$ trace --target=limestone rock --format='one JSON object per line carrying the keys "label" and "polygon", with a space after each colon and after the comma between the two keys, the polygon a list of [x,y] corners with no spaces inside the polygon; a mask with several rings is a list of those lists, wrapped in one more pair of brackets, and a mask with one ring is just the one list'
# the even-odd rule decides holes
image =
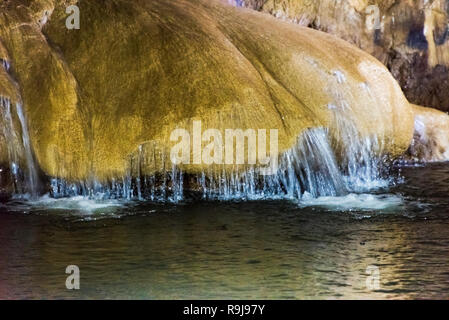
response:
{"label": "limestone rock", "polygon": [[449,111],[449,43],[448,39],[449,11],[449,2],[445,0],[413,1],[375,0],[377,1],[357,0],[342,1],[326,0],[309,1],[305,0],[245,0],[237,2],[238,4],[269,13],[279,18],[330,33],[354,44],[377,58],[386,65],[399,82],[407,97],[411,102],[436,108],[445,111]]}
{"label": "limestone rock", "polygon": [[[269,15],[231,6],[224,1],[150,0],[78,1],[81,14],[81,30],[67,30],[65,23],[67,5],[74,1],[10,1],[0,3],[0,38],[11,62],[10,74],[20,87],[20,98],[5,89],[2,94],[23,101],[34,153],[39,165],[47,175],[71,180],[96,179],[101,181],[126,175],[130,166],[130,159],[143,145],[163,149],[170,145],[170,133],[177,128],[191,128],[193,120],[201,120],[204,128],[279,129],[279,152],[290,149],[304,130],[313,127],[339,128],[332,118],[333,110],[341,110],[351,115],[351,120],[361,135],[374,135],[379,138],[385,153],[400,155],[409,147],[413,134],[413,112],[399,86],[385,67],[376,59],[346,42],[328,34],[275,19]],[[0,75],[0,88],[8,87],[8,78],[3,71]],[[192,172],[202,168],[186,167],[186,171]]]}
{"label": "limestone rock", "polygon": [[412,106],[415,114],[415,131],[413,141],[406,155],[406,158],[416,161],[432,162],[441,161],[447,161],[449,158],[449,118],[447,114],[434,109],[417,106]]}

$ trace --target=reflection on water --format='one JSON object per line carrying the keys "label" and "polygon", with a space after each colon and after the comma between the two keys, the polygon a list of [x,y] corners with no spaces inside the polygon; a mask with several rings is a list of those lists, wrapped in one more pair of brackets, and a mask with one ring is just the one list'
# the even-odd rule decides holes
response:
{"label": "reflection on water", "polygon": [[[449,298],[449,165],[434,166],[402,168],[405,183],[376,194],[350,195],[340,198],[303,199],[301,203],[293,201],[211,202],[174,204],[148,203],[104,202],[82,199],[41,199],[31,205],[17,202],[0,207],[0,298],[148,298],[152,299],[191,298],[286,299],[341,298]],[[65,267],[72,264],[80,266],[82,287],[78,292],[65,289]],[[371,264],[380,268],[380,290],[371,291],[366,288],[366,270]]]}

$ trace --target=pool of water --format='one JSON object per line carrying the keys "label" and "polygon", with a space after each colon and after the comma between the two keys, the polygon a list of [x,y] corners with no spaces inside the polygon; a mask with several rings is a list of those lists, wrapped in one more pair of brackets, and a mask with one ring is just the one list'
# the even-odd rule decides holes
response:
{"label": "pool of water", "polygon": [[[186,202],[178,204],[88,200],[81,197],[57,200],[45,197],[33,202],[14,201],[0,206],[0,299],[32,298],[117,299],[313,299],[449,298],[449,164],[436,164],[423,167],[402,167],[403,182],[388,189],[360,195],[354,193],[344,197],[314,199],[306,196],[301,202],[291,200],[234,202]],[[77,265],[80,270],[80,290],[66,289],[67,265]],[[366,286],[368,281],[374,266],[378,273],[379,287]]]}

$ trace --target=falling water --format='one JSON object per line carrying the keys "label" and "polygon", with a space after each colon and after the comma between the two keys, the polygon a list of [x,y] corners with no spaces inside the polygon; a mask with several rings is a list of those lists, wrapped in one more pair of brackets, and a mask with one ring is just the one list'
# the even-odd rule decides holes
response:
{"label": "falling water", "polygon": [[[353,192],[364,192],[373,188],[388,186],[388,181],[382,178],[381,170],[383,161],[374,153],[378,144],[376,138],[365,138],[361,140],[356,140],[357,135],[353,135],[351,139],[346,140],[340,154],[336,154],[332,145],[332,139],[329,129],[321,128],[314,128],[306,131],[300,136],[296,145],[281,156],[276,174],[269,176],[260,175],[257,168],[250,168],[242,172],[235,170],[231,172],[225,170],[204,172],[198,176],[198,185],[202,188],[203,198],[228,200],[235,199],[277,199],[281,198],[300,199],[305,195],[315,198],[327,196],[333,197],[346,195]],[[345,131],[345,138],[353,133],[354,127],[347,125]]]}
{"label": "falling water", "polygon": [[[376,187],[388,186],[388,181],[381,177],[385,159],[379,156],[382,145],[376,137],[361,137],[354,122],[351,117],[335,107],[333,130],[325,128],[314,128],[306,130],[299,136],[296,145],[280,156],[278,169],[275,174],[268,176],[261,174],[261,169],[255,166],[243,168],[236,165],[232,168],[221,166],[210,167],[197,175],[185,174],[180,167],[171,164],[166,151],[156,149],[154,145],[140,146],[137,155],[130,159],[130,168],[128,173],[121,178],[101,183],[94,180],[69,183],[62,179],[55,178],[51,179],[51,194],[54,198],[81,196],[97,199],[128,199],[178,202],[183,200],[186,195],[197,195],[204,199],[235,200],[278,199],[302,199],[305,194],[309,198],[345,196],[351,193],[360,193]],[[3,134],[6,140],[11,170],[16,186],[16,193],[36,193],[38,178],[30,145],[29,134],[21,104],[16,105],[17,117],[21,126],[21,141],[15,128],[9,99],[1,98],[1,113],[3,121]],[[27,166],[25,171],[18,166],[21,161]],[[151,167],[150,173],[144,170]]]}
{"label": "falling water", "polygon": [[[350,109],[346,108],[343,103],[338,107],[329,107],[333,120],[330,129],[322,127],[308,129],[301,134],[293,147],[279,156],[279,166],[275,174],[268,176],[262,174],[261,169],[255,166],[212,166],[197,174],[185,174],[181,168],[171,163],[167,150],[158,149],[154,143],[139,146],[137,153],[130,158],[129,170],[123,177],[100,183],[94,179],[73,183],[57,178],[50,179],[51,195],[56,198],[82,196],[94,199],[127,199],[180,202],[188,195],[206,199],[234,200],[277,199],[293,199],[346,196],[351,193],[362,193],[375,188],[388,186],[389,181],[384,179],[383,169],[388,166],[382,155],[382,140],[375,136],[361,136]],[[38,176],[31,148],[27,123],[21,104],[16,104],[16,112],[21,128],[20,136],[15,129],[10,100],[0,97],[3,133],[6,140],[11,171],[17,193],[28,193],[35,195],[37,191]],[[25,164],[25,170],[20,167],[21,162]]]}
{"label": "falling water", "polygon": [[[36,196],[37,192],[38,176],[31,148],[28,129],[25,117],[20,103],[15,104],[17,117],[20,123],[21,130],[20,134],[22,139],[20,140],[15,127],[13,117],[11,110],[11,103],[9,99],[0,96],[1,115],[3,120],[3,135],[6,142],[11,172],[13,178],[15,190],[16,193],[21,194],[27,193],[32,196]],[[25,163],[26,168],[25,170],[20,167],[20,163]]]}
{"label": "falling water", "polygon": [[[0,97],[0,102],[1,114],[3,122],[2,128],[7,147],[10,169],[14,184],[15,192],[19,194],[23,194],[27,193],[34,198],[37,194],[38,176],[35,163],[31,149],[30,140],[27,122],[20,102],[15,104],[16,115],[20,123],[21,134],[21,141],[19,140],[17,131],[14,125],[14,120],[11,111],[11,100],[5,97]],[[11,65],[7,59],[0,59],[3,67],[8,74],[10,71]],[[24,170],[20,167],[20,163],[24,162],[26,169]]]}
{"label": "falling water", "polygon": [[3,122],[2,127],[7,149],[12,179],[14,183],[14,187],[16,192],[20,193],[23,191],[20,184],[21,180],[19,176],[19,156],[20,150],[16,147],[20,144],[16,143],[19,141],[17,137],[11,113],[11,104],[9,99],[0,96],[0,109]]}
{"label": "falling water", "polygon": [[[282,199],[302,199],[305,195],[309,198],[346,196],[351,193],[364,192],[374,187],[385,186],[389,183],[381,175],[382,158],[375,154],[379,144],[376,138],[359,138],[355,126],[346,120],[338,119],[345,122],[345,126],[338,133],[344,141],[342,147],[338,148],[333,147],[333,135],[328,128],[315,128],[307,130],[300,135],[295,146],[280,156],[278,170],[274,175],[268,176],[262,175],[259,167],[240,168],[236,165],[233,169],[223,166],[210,167],[196,175],[186,175],[179,167],[169,164],[168,159],[162,151],[139,147],[138,156],[131,161],[131,169],[127,176],[105,183],[82,183],[70,184],[60,179],[52,179],[52,197],[85,196],[95,199],[128,199],[177,202],[181,201],[187,196],[198,196],[204,199],[233,200]],[[142,167],[148,167],[150,162],[154,165],[153,174],[143,174]]]}
{"label": "falling water", "polygon": [[348,190],[354,192],[364,192],[374,188],[385,187],[388,185],[389,181],[383,178],[384,172],[389,166],[389,160],[387,156],[382,155],[383,139],[375,135],[369,136],[362,136],[359,132],[356,126],[356,122],[353,118],[352,110],[348,109],[337,109],[332,110],[334,126],[337,131],[333,139],[333,150],[340,150],[339,159],[340,157],[340,169],[344,174],[345,183]]}
{"label": "falling water", "polygon": [[37,194],[38,177],[36,168],[31,148],[27,122],[22,109],[22,105],[18,102],[16,105],[17,114],[21,124],[22,132],[22,140],[24,149],[24,153],[26,161],[28,172],[27,176],[28,186],[30,192],[33,196]]}
{"label": "falling water", "polygon": [[204,172],[198,176],[198,185],[202,188],[203,198],[215,198],[224,200],[237,199],[263,199],[268,198],[275,199],[279,198],[300,199],[305,192],[315,197],[328,195],[335,196],[345,195],[347,191],[343,177],[340,171],[334,154],[331,148],[327,130],[323,128],[309,129],[301,135],[295,147],[284,153],[281,157],[278,170],[274,175],[268,176],[261,175],[258,168],[252,167],[242,172],[237,168],[231,172],[227,170]]}

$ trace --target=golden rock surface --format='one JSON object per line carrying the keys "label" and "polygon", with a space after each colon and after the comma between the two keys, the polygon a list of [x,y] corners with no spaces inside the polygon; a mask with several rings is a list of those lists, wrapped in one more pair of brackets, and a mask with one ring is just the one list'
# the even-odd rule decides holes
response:
{"label": "golden rock surface", "polygon": [[[129,168],[129,159],[141,145],[153,143],[163,149],[170,145],[170,133],[176,128],[190,129],[193,120],[201,120],[204,128],[279,129],[279,152],[291,148],[302,131],[311,127],[334,127],[330,109],[340,108],[350,112],[361,134],[377,135],[384,143],[384,151],[399,156],[409,147],[414,131],[414,113],[399,86],[384,66],[373,57],[342,40],[318,31],[297,26],[248,9],[236,8],[216,0],[179,0],[39,1],[10,1],[0,4],[0,40],[11,61],[11,74],[20,87],[20,97],[16,96],[4,71],[0,69],[0,94],[16,102],[22,100],[26,112],[33,150],[39,165],[46,174],[71,180],[79,180],[94,177],[100,181],[125,175]],[[66,6],[76,2],[80,9],[81,24],[79,30],[66,29]],[[201,168],[185,167],[192,172]]]}
{"label": "golden rock surface", "polygon": [[447,161],[449,158],[449,117],[446,113],[430,108],[414,105],[412,106],[415,116],[415,131],[414,138],[409,151],[408,155],[414,160],[430,162]]}

